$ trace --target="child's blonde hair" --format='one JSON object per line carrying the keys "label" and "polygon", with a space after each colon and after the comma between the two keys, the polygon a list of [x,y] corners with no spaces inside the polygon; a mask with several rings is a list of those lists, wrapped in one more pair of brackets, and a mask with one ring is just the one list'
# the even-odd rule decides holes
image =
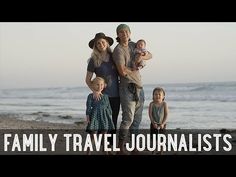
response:
{"label": "child's blonde hair", "polygon": [[154,87],[153,94],[153,100],[154,98],[154,94],[156,91],[161,92],[163,92],[164,97],[163,100],[164,102],[165,97],[165,93],[164,89],[160,87],[156,87],[155,89]]}
{"label": "child's blonde hair", "polygon": [[104,82],[105,85],[105,80],[101,77],[95,77],[92,81],[93,86],[94,84],[99,82],[100,81]]}

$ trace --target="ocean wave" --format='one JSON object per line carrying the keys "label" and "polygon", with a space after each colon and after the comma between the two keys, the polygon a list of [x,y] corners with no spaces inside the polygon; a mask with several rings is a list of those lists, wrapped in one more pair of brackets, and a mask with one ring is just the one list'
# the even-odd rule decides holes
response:
{"label": "ocean wave", "polygon": [[214,89],[213,87],[205,86],[198,86],[200,87],[193,88],[188,91],[208,91]]}
{"label": "ocean wave", "polygon": [[25,107],[31,107],[35,106],[44,107],[62,107],[62,105],[48,104],[38,104],[34,102],[30,103],[0,103],[1,106],[10,106]]}
{"label": "ocean wave", "polygon": [[33,96],[29,95],[30,96],[24,96],[14,95],[11,95],[7,96],[0,96],[1,99],[27,99],[38,100],[43,99],[41,100],[45,99],[52,100],[52,99],[59,100],[66,99],[77,100],[82,98],[83,99],[87,98],[87,96],[75,95],[63,95],[47,96],[37,95]]}
{"label": "ocean wave", "polygon": [[144,90],[148,91],[146,92],[151,92],[153,88],[158,87],[156,86],[162,87],[166,90],[167,94],[169,92],[192,92],[213,91],[231,91],[235,93],[236,91],[236,82],[234,81],[232,82],[218,82],[194,83],[182,83],[170,84],[166,84],[148,85],[144,86]]}
{"label": "ocean wave", "polygon": [[182,102],[210,102],[208,101],[215,102],[227,102],[234,103],[236,102],[236,98],[206,98],[196,97],[193,97],[189,98],[169,98],[165,100],[169,101]]}

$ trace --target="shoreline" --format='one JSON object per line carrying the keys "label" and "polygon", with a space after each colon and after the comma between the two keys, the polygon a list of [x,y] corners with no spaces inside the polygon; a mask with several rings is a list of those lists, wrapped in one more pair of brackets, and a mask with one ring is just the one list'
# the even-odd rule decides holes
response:
{"label": "shoreline", "polygon": [[85,121],[77,122],[76,122],[73,124],[55,123],[47,122],[43,121],[29,120],[21,120],[11,115],[1,115],[0,113],[0,129],[85,129],[86,123]]}

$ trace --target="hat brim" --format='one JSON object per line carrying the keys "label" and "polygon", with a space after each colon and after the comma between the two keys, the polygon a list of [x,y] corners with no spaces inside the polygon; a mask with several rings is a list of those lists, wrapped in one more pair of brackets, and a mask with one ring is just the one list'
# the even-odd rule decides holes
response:
{"label": "hat brim", "polygon": [[[107,36],[103,38],[104,40],[105,38],[108,42],[110,46],[112,46],[114,41],[112,41],[114,40],[110,37]],[[97,38],[99,39],[93,39],[89,42],[89,46],[92,50],[93,49],[95,41],[97,41],[97,40],[102,38]]]}

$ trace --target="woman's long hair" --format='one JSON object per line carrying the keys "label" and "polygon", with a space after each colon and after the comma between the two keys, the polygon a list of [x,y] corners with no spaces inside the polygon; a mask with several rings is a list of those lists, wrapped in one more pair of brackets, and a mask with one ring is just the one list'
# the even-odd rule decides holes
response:
{"label": "woman's long hair", "polygon": [[[102,64],[103,60],[102,61],[103,57],[105,57],[97,48],[95,44],[93,50],[93,51],[91,55],[92,60],[93,59],[95,67],[98,67]],[[110,47],[109,43],[106,44],[108,45],[106,51],[110,56],[112,53],[112,51]]]}

